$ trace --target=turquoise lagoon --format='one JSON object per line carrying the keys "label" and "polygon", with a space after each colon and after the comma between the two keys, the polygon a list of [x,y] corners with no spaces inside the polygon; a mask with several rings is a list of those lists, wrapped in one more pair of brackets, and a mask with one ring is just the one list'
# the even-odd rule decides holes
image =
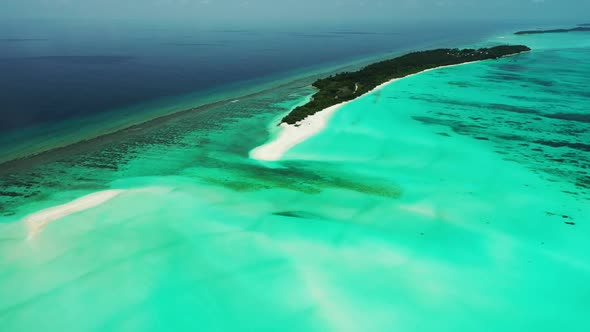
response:
{"label": "turquoise lagoon", "polygon": [[[0,224],[0,331],[189,331],[268,330],[325,331],[589,331],[590,321],[586,313],[590,300],[590,120],[589,116],[590,38],[582,33],[574,34],[499,37],[484,44],[509,42],[530,45],[534,52],[509,58],[440,69],[400,80],[342,107],[322,132],[289,151],[280,162],[264,163],[247,158],[250,150],[265,142],[278,119],[313,92],[305,79],[233,102],[228,102],[135,127],[106,138],[85,142],[37,162],[25,171],[2,175],[2,188],[13,195],[3,197]],[[21,219],[30,213],[106,189],[130,189],[102,205],[58,219],[29,241]]]}

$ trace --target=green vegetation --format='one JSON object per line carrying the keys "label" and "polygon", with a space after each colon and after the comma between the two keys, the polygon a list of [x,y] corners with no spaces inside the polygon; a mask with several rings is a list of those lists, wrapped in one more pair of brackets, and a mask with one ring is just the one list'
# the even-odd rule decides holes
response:
{"label": "green vegetation", "polygon": [[563,29],[541,30],[536,30],[520,31],[515,33],[516,35],[537,34],[556,33],[560,33],[579,32],[590,31],[590,26],[585,25],[587,24],[583,24],[579,26],[574,28],[568,29]]}
{"label": "green vegetation", "polygon": [[396,58],[372,64],[356,72],[346,72],[315,81],[312,85],[319,90],[307,104],[296,108],[281,120],[289,124],[295,124],[306,117],[336,104],[356,98],[370,91],[379,85],[393,79],[403,77],[429,69],[443,66],[459,64],[474,61],[498,58],[531,50],[525,46],[519,45],[517,46],[499,46],[491,48],[473,49],[443,49],[415,52]]}

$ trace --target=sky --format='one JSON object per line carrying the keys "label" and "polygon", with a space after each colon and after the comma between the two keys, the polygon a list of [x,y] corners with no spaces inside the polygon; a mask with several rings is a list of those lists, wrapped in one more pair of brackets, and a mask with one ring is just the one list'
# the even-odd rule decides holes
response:
{"label": "sky", "polygon": [[582,20],[578,23],[590,22],[590,0],[0,0],[0,18],[94,18],[165,19],[185,19],[209,21],[240,20],[265,21],[299,20],[378,19],[462,18],[483,19],[563,19]]}

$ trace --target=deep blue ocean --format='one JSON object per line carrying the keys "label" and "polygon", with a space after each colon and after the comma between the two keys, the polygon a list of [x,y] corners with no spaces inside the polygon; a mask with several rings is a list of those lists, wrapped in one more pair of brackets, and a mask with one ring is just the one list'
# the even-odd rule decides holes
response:
{"label": "deep blue ocean", "polygon": [[[144,104],[164,98],[202,92],[205,96],[210,89],[230,89],[241,82],[272,80],[326,66],[338,66],[370,57],[422,48],[465,45],[499,31],[512,29],[518,23],[446,22],[400,23],[393,22],[367,23],[356,22],[293,24],[278,27],[261,25],[203,26],[197,22],[159,23],[140,21],[75,21],[28,20],[0,22],[0,148],[16,144],[30,136],[57,135],[49,127],[110,112],[138,104]],[[74,126],[78,131],[84,127]]]}

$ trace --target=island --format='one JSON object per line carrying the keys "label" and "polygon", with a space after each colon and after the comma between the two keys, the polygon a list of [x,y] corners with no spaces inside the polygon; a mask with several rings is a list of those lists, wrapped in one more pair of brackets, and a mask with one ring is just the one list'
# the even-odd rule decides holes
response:
{"label": "island", "polygon": [[535,30],[519,31],[514,34],[518,35],[539,34],[555,33],[559,33],[580,32],[585,32],[590,31],[590,25],[582,24],[577,27],[569,29],[562,29],[540,30]]}
{"label": "island", "polygon": [[504,45],[490,48],[470,49],[440,49],[414,52],[396,58],[375,63],[355,72],[345,72],[318,80],[311,85],[319,90],[307,104],[297,107],[281,120],[281,123],[296,125],[302,120],[311,115],[330,107],[356,98],[372,90],[378,86],[389,81],[434,68],[453,65],[482,60],[495,59],[524,52],[531,51],[527,46],[519,45]]}

